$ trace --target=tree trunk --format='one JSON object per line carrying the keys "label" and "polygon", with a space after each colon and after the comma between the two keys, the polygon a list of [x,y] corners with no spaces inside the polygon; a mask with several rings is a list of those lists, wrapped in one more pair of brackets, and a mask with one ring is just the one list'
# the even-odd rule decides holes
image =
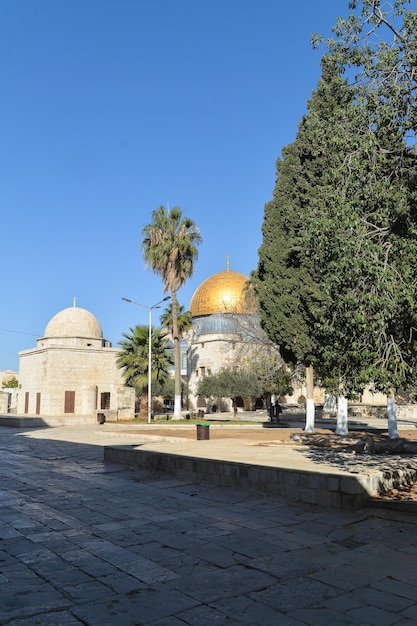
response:
{"label": "tree trunk", "polygon": [[348,435],[348,403],[346,397],[342,396],[338,396],[337,413],[337,422],[336,427],[335,434],[340,435]]}
{"label": "tree trunk", "polygon": [[388,428],[389,438],[399,438],[399,435],[397,427],[397,420],[396,409],[395,394],[393,390],[387,397],[387,406]]}
{"label": "tree trunk", "polygon": [[174,405],[174,409],[173,420],[182,419],[181,394],[181,366],[180,343],[178,328],[178,312],[177,295],[175,289],[172,292],[172,319],[173,333],[174,355],[175,386]]}
{"label": "tree trunk", "polygon": [[306,419],[305,432],[310,433],[314,432],[315,409],[314,402],[314,391],[313,368],[312,364],[311,365],[306,366]]}
{"label": "tree trunk", "polygon": [[147,418],[148,414],[148,388],[147,386],[142,388],[140,400],[139,412],[139,416],[142,418]]}

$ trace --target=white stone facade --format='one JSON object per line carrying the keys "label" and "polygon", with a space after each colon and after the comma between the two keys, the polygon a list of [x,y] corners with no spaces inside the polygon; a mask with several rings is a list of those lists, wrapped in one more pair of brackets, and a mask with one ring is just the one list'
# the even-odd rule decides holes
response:
{"label": "white stone facade", "polygon": [[[201,398],[197,397],[196,391],[199,380],[205,376],[214,374],[224,367],[231,367],[236,358],[236,352],[241,346],[241,342],[237,341],[237,336],[230,334],[218,334],[208,333],[195,336],[191,339],[188,364],[189,370],[188,376],[190,393],[189,398],[189,406],[190,410],[205,409],[210,411],[210,404]],[[217,410],[226,411],[232,410],[232,406],[231,399],[225,398],[220,399],[216,399],[213,403],[217,405]]]}

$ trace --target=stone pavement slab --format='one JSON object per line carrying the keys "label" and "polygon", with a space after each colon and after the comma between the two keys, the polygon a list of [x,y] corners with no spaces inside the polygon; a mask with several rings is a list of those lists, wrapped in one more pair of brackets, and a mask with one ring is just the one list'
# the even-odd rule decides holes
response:
{"label": "stone pavement slab", "polygon": [[230,624],[266,626],[408,624],[417,624],[417,518],[412,514],[369,508],[353,511],[318,508],[290,502],[282,497],[150,472],[102,462],[105,439],[98,444],[96,430],[43,429],[36,432],[4,427],[0,429],[0,620],[1,626],[118,626],[143,625],[162,626]]}

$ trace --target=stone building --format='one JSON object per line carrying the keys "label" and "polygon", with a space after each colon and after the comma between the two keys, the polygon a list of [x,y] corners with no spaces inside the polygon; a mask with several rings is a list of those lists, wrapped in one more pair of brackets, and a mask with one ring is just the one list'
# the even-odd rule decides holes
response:
{"label": "stone building", "polygon": [[6,414],[12,412],[16,412],[17,398],[17,389],[13,387],[4,387],[13,380],[18,380],[18,373],[11,370],[0,370],[0,414]]}
{"label": "stone building", "polygon": [[[241,355],[247,344],[247,334],[250,321],[254,314],[253,307],[245,296],[245,286],[248,280],[246,276],[230,269],[228,262],[226,269],[209,277],[197,288],[192,297],[189,309],[192,316],[192,329],[188,336],[188,359],[189,407],[192,411],[201,408],[210,411],[211,407],[204,398],[197,398],[196,389],[200,378],[212,374],[225,367],[231,368],[238,367]],[[223,397],[221,406],[217,407],[220,399],[215,400],[217,410],[231,410],[231,400]]]}
{"label": "stone building", "polygon": [[20,352],[19,379],[17,411],[21,415],[33,415],[56,420],[67,423],[74,423],[96,419],[99,412],[113,419],[124,420],[133,418],[135,402],[134,389],[125,386],[121,370],[117,367],[116,360],[118,349],[112,348],[111,343],[103,338],[103,332],[99,322],[92,313],[75,305],[56,314],[47,325],[43,337],[38,339],[36,348]]}

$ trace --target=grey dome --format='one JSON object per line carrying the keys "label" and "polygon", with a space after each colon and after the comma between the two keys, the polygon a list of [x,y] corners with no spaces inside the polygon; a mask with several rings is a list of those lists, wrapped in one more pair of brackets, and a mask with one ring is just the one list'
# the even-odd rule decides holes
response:
{"label": "grey dome", "polygon": [[242,332],[242,330],[231,315],[218,313],[208,316],[193,318],[193,325],[197,336],[203,334],[236,334]]}

